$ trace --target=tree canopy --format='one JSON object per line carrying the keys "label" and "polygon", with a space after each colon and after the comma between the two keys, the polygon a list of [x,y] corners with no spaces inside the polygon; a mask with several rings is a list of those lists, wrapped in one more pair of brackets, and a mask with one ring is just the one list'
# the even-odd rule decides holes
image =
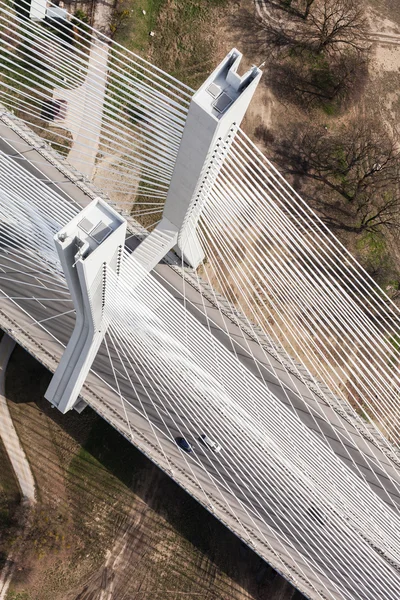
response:
{"label": "tree canopy", "polygon": [[366,231],[378,231],[383,227],[400,228],[400,153],[391,133],[376,118],[364,119],[360,117],[333,131],[328,131],[320,126],[304,125],[293,126],[286,137],[275,145],[275,159],[286,173],[297,177],[303,188],[303,194],[318,212],[330,228],[359,233]]}

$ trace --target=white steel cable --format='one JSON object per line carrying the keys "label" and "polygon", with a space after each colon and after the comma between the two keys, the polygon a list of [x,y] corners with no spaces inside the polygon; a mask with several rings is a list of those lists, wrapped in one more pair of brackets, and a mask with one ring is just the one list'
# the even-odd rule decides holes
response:
{"label": "white steel cable", "polygon": [[[170,87],[177,92],[179,96],[185,96],[190,99],[193,90],[157,67],[109,38],[102,33],[94,29],[87,24],[74,17],[74,21],[77,25],[77,29],[76,34],[78,38],[87,44],[87,39],[86,30],[91,30],[90,39],[102,39],[111,44],[117,56],[120,57],[119,60],[124,67],[137,63],[143,65],[144,70],[151,75],[151,81],[158,86],[160,81],[162,85]],[[67,27],[64,22],[57,23],[57,27],[67,32]],[[32,27],[39,25],[32,21],[27,21],[25,26]],[[29,0],[21,0],[21,4],[29,5]],[[5,10],[11,9],[6,3],[2,2]],[[49,2],[48,6],[55,6],[53,3]],[[11,13],[17,18],[16,13]],[[189,104],[189,99],[185,101]]]}
{"label": "white steel cable", "polygon": [[[242,528],[245,539],[247,536],[247,531],[243,527],[243,525],[231,506],[221,491],[220,486],[216,486],[216,490],[218,494],[229,511],[234,520],[238,522],[239,526]],[[267,540],[265,540],[267,544],[276,555],[276,552]],[[278,554],[277,557],[281,564],[282,560]],[[148,419],[147,413],[144,408],[144,413]],[[257,524],[251,519],[251,520],[257,528]],[[319,597],[320,595],[317,589],[315,590]],[[263,537],[261,530],[259,534]],[[283,568],[285,566],[283,562],[282,564]],[[179,430],[178,426],[176,430]],[[228,491],[230,489],[228,485]],[[303,575],[304,577],[304,572]]]}
{"label": "white steel cable", "polygon": [[[155,113],[154,110],[150,111],[148,107],[154,104],[154,108],[159,105],[156,103],[155,105],[151,95],[144,95],[140,92],[141,99],[147,103],[141,110],[141,115],[143,114],[148,116],[157,121],[165,127],[164,119],[162,117],[163,115],[167,118],[173,117],[174,108],[167,105],[167,108],[161,108]],[[46,85],[39,83],[39,87],[43,89],[46,93],[43,97],[48,97],[49,90],[48,85],[51,81],[52,75],[47,72],[47,70],[39,69],[42,74],[42,80]],[[165,137],[165,141],[168,142],[168,147],[171,147],[171,138],[177,137],[179,139],[178,133],[176,131],[176,126],[172,127],[172,124],[170,128],[168,125],[166,131],[170,132],[169,133],[169,137]],[[2,52],[6,52],[7,56],[12,57],[7,59],[11,64],[17,66],[20,70],[21,67],[17,61],[12,59],[13,55],[14,56],[12,51],[8,51],[5,47]],[[106,96],[105,101],[105,110],[108,106],[113,107],[112,114],[114,118],[118,112],[118,107],[112,105]],[[130,128],[137,129],[127,118],[121,116],[119,121],[120,127],[124,122],[130,124]],[[97,88],[93,87],[89,82],[85,82],[85,84],[89,90],[93,90],[93,94],[98,93]],[[23,77],[29,81],[32,77],[28,71],[26,71],[28,73]],[[184,120],[182,120],[180,125],[179,130],[182,130]],[[37,88],[38,81],[35,88],[30,88],[34,93]],[[99,78],[104,77],[100,72]],[[24,54],[24,51],[20,49],[20,53]],[[17,71],[13,70],[11,71],[17,74]],[[105,119],[108,120],[112,123],[112,119]],[[90,103],[91,101],[90,96],[88,99]],[[158,111],[160,116],[156,116]],[[77,83],[83,83],[82,81],[76,82]],[[85,60],[87,60],[87,56],[85,56]],[[112,86],[112,82],[108,87]],[[39,36],[38,40],[42,39]],[[25,87],[30,87],[25,85]],[[95,96],[93,96],[94,101]],[[143,86],[143,82],[141,85]],[[142,132],[139,130],[141,134]],[[132,86],[132,80],[131,83]]]}
{"label": "white steel cable", "polygon": [[[247,141],[242,151],[244,158],[246,172],[257,173],[258,182],[271,190],[271,185],[274,192],[274,200],[282,209],[295,217],[297,226],[303,233],[303,238],[307,240],[307,233],[317,231],[319,244],[314,247],[315,251],[320,253],[320,257],[335,268],[335,273],[348,292],[354,296],[354,280],[357,279],[358,289],[362,289],[364,293],[363,300],[368,307],[382,308],[382,301],[384,297],[371,278],[356,262],[353,258],[313,212],[307,207],[303,201],[253,144]],[[395,332],[398,325],[398,311],[391,301],[386,296],[384,304],[386,311],[387,323],[392,322]],[[243,147],[243,142],[239,136],[236,141]],[[337,256],[341,258],[341,262],[337,261]],[[239,131],[242,137],[244,132]]]}
{"label": "white steel cable", "polygon": [[[261,377],[262,375],[260,371]],[[290,397],[289,400],[290,402]],[[311,411],[310,412],[311,414]],[[344,447],[344,446],[343,445],[343,447]],[[361,475],[361,472],[360,473]]]}
{"label": "white steel cable", "polygon": [[[376,454],[372,450],[371,454],[378,460],[375,462],[377,462],[384,473],[385,473],[385,468],[384,466],[379,459],[377,459]],[[393,479],[390,473],[387,473],[387,476],[390,481],[394,484],[395,488],[398,488],[398,486],[394,480],[393,482]],[[364,456],[367,461],[367,463],[370,463],[370,461],[369,457],[364,455]],[[373,460],[372,467],[372,471],[374,462]],[[355,464],[357,470],[357,464]],[[352,440],[353,442],[354,444],[354,440]],[[379,485],[381,485],[380,483],[379,481]]]}
{"label": "white steel cable", "polygon": [[[290,265],[288,265],[287,268],[290,272]],[[335,312],[333,309],[333,314]],[[277,273],[277,271],[274,272]],[[264,257],[265,259],[265,254]],[[292,280],[293,282],[293,279]],[[317,326],[318,328],[318,325]]]}
{"label": "white steel cable", "polygon": [[[198,339],[198,338],[199,337],[195,338]],[[225,374],[225,371],[224,372]]]}
{"label": "white steel cable", "polygon": [[[219,377],[221,377],[221,371],[222,373],[221,366],[220,364],[218,369]],[[43,239],[45,240],[46,239],[45,235]],[[214,353],[213,356],[215,356]],[[173,314],[172,312],[171,314]],[[247,390],[247,387],[246,388]]]}
{"label": "white steel cable", "polygon": [[[382,308],[382,303],[386,311],[386,324],[392,323],[396,332],[399,318],[397,308],[389,298],[385,296],[372,279],[355,260],[351,255],[304,202],[300,196],[289,185],[272,165],[248,139],[239,129],[240,135],[236,140],[242,149],[247,172],[256,173],[260,184],[274,188],[274,201],[296,218],[297,225],[303,233],[303,238],[307,240],[307,232],[318,232],[318,244],[314,248],[327,263],[333,266],[340,281],[350,294],[354,296],[354,280],[357,280],[358,288],[364,292],[363,299],[366,305],[372,308]],[[245,144],[240,136],[246,139]],[[341,261],[337,260],[338,255]]]}
{"label": "white steel cable", "polygon": [[[228,297],[229,290],[225,284],[221,282],[220,274],[217,273],[216,258],[205,237],[201,236],[203,246],[210,261],[211,266],[219,288]],[[248,342],[243,334],[242,336],[243,342],[240,342],[241,348],[248,352],[257,367],[260,376],[266,385],[263,373],[259,366],[258,361],[254,355]],[[373,448],[371,453],[374,458],[373,465],[379,466],[397,490],[399,485],[386,470],[385,466],[381,462]],[[316,415],[307,402],[303,402],[304,408],[310,415],[315,425],[320,431],[323,438],[326,439],[326,435],[322,430]],[[342,447],[349,460],[353,461],[349,450],[342,439],[343,432],[338,432],[332,425],[332,432]],[[273,365],[267,351],[263,349],[263,354],[270,368],[278,381],[280,376]],[[294,388],[297,397],[301,400],[301,393],[296,382],[296,378],[288,372],[291,384]],[[353,448],[357,447],[352,433],[346,431],[345,439],[350,443]],[[287,393],[287,385],[281,384],[282,388],[289,403],[295,411],[295,408],[290,394]],[[254,315],[254,311],[247,301],[245,310],[239,302],[239,307],[243,313],[250,311]],[[230,270],[231,281],[239,291],[241,286]],[[397,512],[400,507],[394,504],[392,499],[386,491],[388,501]],[[365,477],[358,465],[354,463],[356,470],[361,478],[365,480]],[[323,405],[320,407],[326,422],[330,421]],[[381,484],[373,468],[371,468],[378,485],[381,486]],[[367,463],[370,463],[370,458],[360,451]],[[253,324],[247,319],[247,326],[251,329]],[[208,270],[204,269],[208,279],[211,288],[211,282],[208,276]],[[215,302],[218,307],[218,301],[215,297]],[[225,321],[221,312],[222,321]],[[229,338],[229,333],[227,329],[226,333]]]}
{"label": "white steel cable", "polygon": [[[121,51],[117,50],[108,68],[108,81],[106,95],[104,99],[100,152],[105,155],[103,144],[110,145],[106,153],[110,156],[121,153],[123,139],[128,139],[125,134],[121,135],[121,126],[134,141],[137,132],[142,141],[136,140],[142,147],[142,155],[131,145],[125,145],[125,153],[131,154],[128,160],[121,156],[116,156],[116,168],[110,171],[116,173],[122,169],[131,178],[130,188],[132,194],[154,195],[152,188],[146,188],[146,173],[157,190],[162,176],[162,164],[169,153],[173,165],[181,135],[188,103],[177,90],[176,81],[171,85],[171,78],[167,77],[167,84],[160,76],[161,70],[151,68],[150,64],[138,59],[134,61],[122,59]],[[39,23],[27,22],[12,13],[4,1],[1,5],[0,13],[5,23],[12,22],[20,28],[19,35],[30,44],[34,40],[51,40],[56,44],[58,38],[56,28],[52,31],[44,30]],[[131,101],[131,90],[133,85],[139,86],[133,107],[140,107],[140,114],[146,115],[152,122],[151,127],[138,127],[127,119],[127,115],[121,112],[122,106],[116,105],[112,95],[115,80],[115,89],[120,95],[120,99],[128,106]],[[48,83],[44,86],[36,81],[25,89],[25,109],[32,113],[31,117],[38,117],[37,111],[38,101],[32,95],[42,94],[42,99],[48,97]],[[88,58],[87,53],[88,48],[87,33],[78,31],[79,40],[75,40],[73,61],[67,66],[73,74],[72,63],[77,61],[83,67]],[[3,102],[7,101],[14,108],[18,108],[18,102],[8,97],[8,92],[3,90]],[[53,76],[39,67],[39,74],[44,82],[50,82]],[[81,128],[80,147],[85,138],[85,128],[91,136],[91,130],[85,122]],[[96,91],[89,80],[87,84],[89,95],[87,100],[89,107],[91,100],[90,92],[95,95]],[[60,140],[65,138],[64,148],[68,150],[69,138],[58,133]],[[14,64],[13,53],[15,49],[8,50],[8,59]],[[96,46],[93,45],[92,63],[96,65]],[[189,88],[183,86],[185,98],[190,97]],[[103,77],[101,60],[99,66],[99,78]],[[165,175],[164,183],[168,183],[171,172]],[[137,70],[136,75],[129,73],[132,66]],[[103,171],[100,177],[107,183],[103,166]],[[162,86],[168,84],[168,90],[161,92]],[[5,88],[13,91],[13,82]],[[152,166],[151,153],[157,160]],[[55,46],[56,55],[59,50],[59,44]],[[174,132],[174,127],[179,125],[179,131]],[[20,73],[22,65],[16,63]],[[28,72],[26,82],[32,76]],[[128,194],[130,190],[125,188],[123,192]],[[159,197],[165,197],[166,190]],[[21,53],[25,52],[25,48],[20,48]],[[34,47],[33,52],[39,54]],[[37,89],[42,87],[42,93]],[[37,123],[30,123],[35,127]],[[172,142],[176,136],[176,143]],[[73,105],[70,110],[74,111]]]}

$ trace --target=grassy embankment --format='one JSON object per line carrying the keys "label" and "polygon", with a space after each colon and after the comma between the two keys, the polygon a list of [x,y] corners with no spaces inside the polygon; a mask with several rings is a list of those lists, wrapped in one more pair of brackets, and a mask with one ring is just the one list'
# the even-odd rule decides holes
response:
{"label": "grassy embankment", "polygon": [[[228,0],[177,0],[173,3],[169,0],[120,0],[116,10],[125,10],[129,12],[129,16],[114,36],[115,40],[134,52],[138,52],[143,57],[151,59],[153,63],[188,85],[195,88],[208,76],[215,64],[215,58],[214,51],[217,37],[214,32],[221,16],[221,8],[228,5]],[[149,35],[153,30],[154,38]],[[144,16],[142,10],[147,11]]]}

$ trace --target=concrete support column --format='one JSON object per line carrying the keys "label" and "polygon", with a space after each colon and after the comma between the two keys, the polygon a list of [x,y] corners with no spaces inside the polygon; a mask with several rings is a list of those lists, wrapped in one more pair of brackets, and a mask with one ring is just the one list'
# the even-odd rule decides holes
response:
{"label": "concrete support column", "polygon": [[[191,102],[164,209],[162,220],[155,229],[142,243],[136,251],[138,260],[150,271],[174,245],[188,264],[195,268],[200,264],[204,257],[202,249],[195,230],[195,226],[200,215],[202,205],[198,204],[200,189],[208,181],[210,162],[217,146],[229,145],[233,138],[235,129],[240,125],[262,74],[258,67],[253,67],[241,77],[236,73],[243,55],[234,48],[226,57],[194,95]],[[217,171],[213,168],[212,176],[217,177]],[[158,244],[159,239],[165,240],[162,245]]]}
{"label": "concrete support column", "polygon": [[45,394],[46,398],[64,413],[75,406],[82,386],[86,378],[106,331],[108,323],[104,316],[107,280],[107,268],[110,267],[117,275],[119,274],[126,233],[126,221],[115,211],[100,199],[95,199],[59,232],[55,237],[56,246],[71,294],[76,312],[76,321],[75,328],[57,369]]}

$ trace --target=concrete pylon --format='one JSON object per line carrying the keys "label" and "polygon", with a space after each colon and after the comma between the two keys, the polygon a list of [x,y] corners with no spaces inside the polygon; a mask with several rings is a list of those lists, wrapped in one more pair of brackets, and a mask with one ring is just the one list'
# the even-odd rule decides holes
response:
{"label": "concrete pylon", "polygon": [[108,323],[104,315],[107,283],[106,275],[108,266],[119,275],[126,234],[126,220],[99,198],[94,200],[63,228],[54,238],[56,246],[76,311],[76,324],[71,337],[45,395],[46,399],[56,406],[61,412],[65,413],[76,405],[81,388],[86,378],[106,331]]}
{"label": "concrete pylon", "polygon": [[[191,101],[161,221],[133,253],[134,257],[149,271],[153,269],[171,248],[175,247],[189,265],[196,268],[204,258],[203,252],[195,230],[195,223],[191,215],[195,211],[195,219],[199,219],[198,193],[207,176],[208,168],[217,144],[228,145],[234,137],[233,130],[240,125],[262,74],[259,68],[253,67],[241,77],[236,73],[243,54],[234,48],[220,64],[194,95]],[[214,169],[213,177],[218,173]]]}

